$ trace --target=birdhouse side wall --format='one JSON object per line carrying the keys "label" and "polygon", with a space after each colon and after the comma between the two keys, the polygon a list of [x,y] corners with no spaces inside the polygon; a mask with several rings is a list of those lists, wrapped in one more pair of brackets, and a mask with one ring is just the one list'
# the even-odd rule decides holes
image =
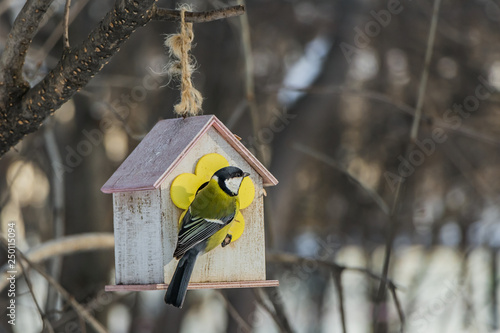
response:
{"label": "birdhouse side wall", "polygon": [[242,211],[245,221],[245,229],[242,236],[235,242],[223,248],[219,246],[210,252],[198,258],[190,282],[216,282],[239,281],[252,281],[265,280],[265,247],[263,209],[263,183],[262,178],[232,146],[214,129],[210,128],[204,135],[186,155],[161,185],[164,213],[165,211],[163,230],[165,237],[172,243],[165,243],[165,283],[169,283],[177,264],[177,260],[172,260],[172,255],[175,248],[177,237],[177,225],[182,211],[173,204],[170,198],[170,187],[174,178],[182,173],[194,173],[197,162],[203,156],[210,153],[217,153],[225,157],[231,165],[236,166],[249,173],[256,189],[255,198],[251,205]]}
{"label": "birdhouse side wall", "polygon": [[116,284],[140,284],[163,283],[163,258],[162,253],[163,245],[161,207],[161,189],[129,192],[113,193],[114,214],[115,256]]}

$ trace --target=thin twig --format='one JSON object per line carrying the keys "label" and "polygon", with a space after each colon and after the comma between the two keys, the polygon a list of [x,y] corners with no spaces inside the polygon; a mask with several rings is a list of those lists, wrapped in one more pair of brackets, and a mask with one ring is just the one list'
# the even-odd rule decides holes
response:
{"label": "thin twig", "polygon": [[[89,313],[87,309],[74,299],[74,297],[56,281],[56,280],[46,273],[44,269],[37,264],[29,260],[26,255],[17,248],[16,249],[16,254],[23,260],[27,262],[29,266],[35,270],[46,279],[48,283],[58,291],[62,296],[73,308],[77,313],[79,313],[92,328],[99,333],[106,333],[108,332],[104,326],[100,323]],[[0,240],[5,246],[9,246],[7,240],[1,235]]]}
{"label": "thin twig", "polygon": [[[132,292],[109,293],[104,291],[105,290],[101,290],[91,299],[86,301],[84,305],[85,309],[89,312],[101,312],[104,306],[113,302],[121,300],[132,295],[136,295],[136,293]],[[56,330],[60,328],[62,329],[69,322],[74,321],[75,317],[81,318],[78,313],[73,311],[73,312],[66,313],[63,317],[52,323]],[[85,333],[85,321],[83,321],[83,327],[81,327],[81,333]]]}
{"label": "thin twig", "polygon": [[[121,123],[123,128],[129,137],[134,140],[139,141],[140,141],[146,136],[147,132],[138,133],[134,133],[134,131],[129,125],[127,119],[123,117],[122,113],[118,112],[117,110],[111,103],[101,99],[101,103],[105,105]],[[81,95],[89,96],[93,97],[92,94],[93,93],[85,92]]]}
{"label": "thin twig", "polygon": [[444,155],[448,157],[449,161],[463,174],[464,178],[485,201],[496,205],[500,204],[497,191],[489,180],[485,178],[483,173],[477,171],[477,166],[476,169],[468,158],[464,155],[459,147],[452,141],[448,140],[442,148]]}
{"label": "thin twig", "polygon": [[[65,201],[64,203],[65,191],[64,174],[58,174],[59,170],[57,168],[58,165],[63,165],[63,163],[54,132],[54,119],[48,119],[52,121],[46,127],[44,132],[45,146],[52,168],[51,179],[53,214],[53,238],[58,239],[64,236],[65,216]],[[51,275],[57,280],[59,281],[62,267],[62,256],[54,256],[51,261],[48,269]],[[60,297],[55,290],[49,289],[46,302],[46,309],[51,310],[53,309],[58,310],[59,299]]]}
{"label": "thin twig", "polygon": [[279,316],[277,312],[275,307],[274,311],[265,301],[262,295],[265,291],[261,288],[258,288],[253,290],[254,295],[257,302],[272,318],[280,329],[280,333],[281,332],[291,333],[292,331],[288,322],[286,318],[286,317]]}
{"label": "thin twig", "polygon": [[[387,276],[381,276],[373,272],[366,268],[360,267],[351,267],[338,264],[334,262],[303,257],[289,253],[283,253],[269,252],[266,252],[266,262],[278,262],[288,264],[294,264],[309,263],[313,262],[319,266],[322,266],[331,270],[333,275],[335,286],[337,290],[339,298],[341,316],[345,317],[345,311],[343,303],[343,290],[342,290],[340,274],[345,271],[349,271],[363,273],[369,277],[382,282],[389,287],[390,290],[404,290],[404,288],[395,284],[392,280],[388,279]],[[402,322],[404,323],[404,315],[397,297],[395,297],[394,301]],[[343,329],[346,333],[346,323],[344,318],[343,323]]]}
{"label": "thin twig", "polygon": [[337,162],[329,156],[317,151],[311,147],[305,146],[299,143],[295,143],[291,146],[294,149],[319,160],[345,174],[365,191],[385,214],[387,215],[391,214],[389,208],[385,201],[383,200],[377,192],[367,187],[358,179],[351,173]]}
{"label": "thin twig", "polygon": [[[304,88],[298,88],[287,86],[281,86],[273,89],[277,91],[281,89],[308,93],[311,94],[349,94],[365,98],[369,100],[377,101],[392,106],[396,110],[414,117],[416,109],[405,103],[395,101],[390,96],[374,91],[343,86],[311,86]],[[461,126],[457,128],[453,125],[444,121],[440,118],[435,116],[422,114],[421,116],[421,120],[430,124],[435,128],[440,128],[455,132],[479,141],[497,146],[500,146],[500,141],[499,139],[467,127],[462,124]]]}
{"label": "thin twig", "polygon": [[245,332],[252,332],[252,328],[250,326],[241,316],[226,296],[222,291],[218,290],[218,294],[221,296],[225,303],[227,309],[232,318],[238,323],[240,329]]}
{"label": "thin twig", "polygon": [[63,37],[63,44],[66,49],[70,49],[69,38],[69,11],[71,3],[71,0],[66,0],[64,11],[63,30],[64,30]]}
{"label": "thin twig", "polygon": [[267,296],[269,300],[273,306],[275,310],[276,315],[281,324],[282,332],[288,333],[292,333],[293,331],[289,321],[288,317],[285,312],[284,304],[282,296],[279,288],[260,288]]}
{"label": "thin twig", "polygon": [[343,270],[334,270],[332,273],[333,278],[335,287],[337,291],[337,294],[339,303],[341,320],[343,333],[347,333],[346,319],[345,316],[344,295],[342,284],[342,274]]}
{"label": "thin twig", "polygon": [[391,292],[393,299],[395,305],[397,310],[401,325],[400,330],[401,333],[405,332],[404,331],[405,323],[405,317],[401,304],[397,295],[396,290],[393,285],[388,285],[389,289]]}
{"label": "thin twig", "polygon": [[498,330],[499,326],[498,300],[498,284],[499,286],[498,276],[499,270],[498,265],[499,253],[499,249],[492,246],[490,249],[490,257],[491,255],[490,261],[491,267],[490,274],[491,284],[490,282],[491,288],[491,293],[490,291],[491,299],[491,328],[492,332]]}
{"label": "thin twig", "polygon": [[499,139],[467,127],[463,125],[458,128],[456,128],[452,125],[440,119],[437,119],[432,117],[431,118],[435,128],[442,128],[461,134],[468,137],[491,145],[500,146],[500,141]]}
{"label": "thin twig", "polygon": [[248,106],[248,102],[246,99],[242,99],[234,109],[230,116],[229,117],[225,122],[226,126],[231,130],[233,130],[235,125],[243,115],[245,112]]}
{"label": "thin twig", "polygon": [[[419,126],[422,115],[422,108],[426,90],[430,61],[432,56],[436,31],[438,17],[441,0],[434,0],[433,16],[432,17],[428,38],[424,66],[418,91],[417,100],[417,104],[410,133],[409,142],[406,149],[405,156],[408,157],[415,143],[418,133]],[[382,275],[384,279],[388,277],[390,262],[394,240],[397,233],[398,225],[396,215],[396,210],[398,206],[402,191],[402,179],[397,183],[396,192],[393,201],[389,222],[389,229],[386,244]],[[375,307],[374,308],[375,318],[378,318],[380,308],[380,304],[384,298],[386,285],[385,281],[380,281]]]}
{"label": "thin twig", "polygon": [[[385,296],[386,288],[386,280],[388,277],[390,265],[390,260],[392,255],[392,251],[395,237],[397,233],[398,222],[396,216],[396,212],[399,202],[401,195],[402,189],[402,185],[403,181],[399,180],[396,188],[396,192],[393,201],[393,203],[389,217],[389,229],[387,233],[387,237],[385,247],[385,252],[383,265],[382,272],[382,276],[384,278],[380,281],[376,301],[374,308],[375,318],[379,318],[380,304]],[[373,324],[377,324],[376,322]]]}
{"label": "thin twig", "polygon": [[[87,233],[63,237],[56,240],[49,241],[31,249],[26,254],[28,258],[31,262],[37,263],[56,256],[61,256],[86,251],[90,251],[108,249],[113,249],[114,245],[114,237],[112,233]],[[3,275],[8,269],[7,265],[5,265],[0,268],[0,274],[2,274],[2,278],[0,280],[0,291],[5,288],[7,282]],[[23,273],[18,271],[18,274]]]}
{"label": "thin twig", "polygon": [[262,296],[262,292],[260,288],[255,288],[257,289],[252,289],[252,291],[256,300],[257,304],[263,308],[267,313],[269,313],[279,328],[280,326],[279,320],[276,317],[276,315],[273,309],[267,304]]}
{"label": "thin twig", "polygon": [[[254,68],[251,40],[251,32],[248,15],[241,15],[240,17],[241,43],[243,56],[245,64],[245,96],[249,107],[252,125],[252,134],[256,139],[260,128],[260,115],[255,97]],[[257,158],[265,163],[262,145],[255,139],[256,145],[255,147]],[[238,0],[241,6],[244,6],[244,0]]]}
{"label": "thin twig", "polygon": [[[245,13],[245,7],[241,5],[236,5],[238,6],[234,6],[203,12],[185,12],[185,22],[200,23],[209,22],[241,15]],[[180,22],[181,18],[181,11],[154,7],[152,15],[152,20],[177,22]]]}
{"label": "thin twig", "polygon": [[[38,69],[42,65],[42,61],[46,59],[50,52],[55,46],[61,37],[64,33],[64,25],[58,25],[52,32],[50,36],[46,40],[42,46],[37,52],[36,58],[41,60],[38,64]],[[71,24],[81,11],[87,4],[90,0],[78,0],[69,12],[68,25],[68,29]]]}
{"label": "thin twig", "polygon": [[[468,279],[468,272],[470,269],[470,259],[469,255],[470,253],[466,248],[466,242],[463,238],[459,246],[460,249],[463,254],[458,277],[458,282],[461,287],[463,291],[461,294],[462,300],[464,304],[464,314],[461,316],[463,328],[467,331],[470,331],[471,321],[473,321],[477,318],[474,310],[474,304],[470,297],[472,292],[470,289],[471,287],[471,279]],[[468,221],[470,226],[471,221]]]}
{"label": "thin twig", "polygon": [[431,62],[434,46],[437,25],[441,0],[435,0],[434,3],[433,13],[431,21],[430,31],[429,32],[426,51],[424,65],[419,86],[417,103],[415,112],[415,116],[413,120],[410,136],[411,141],[413,142],[417,139],[420,122],[422,115],[422,111],[425,95],[429,73],[430,62]]}
{"label": "thin twig", "polygon": [[[261,117],[256,99],[254,76],[254,63],[251,40],[251,29],[247,14],[239,16],[239,24],[241,40],[241,46],[245,67],[244,75],[245,83],[245,97],[250,115],[253,140],[256,157],[267,166],[269,163],[268,159],[264,151],[264,146],[259,139],[259,132],[261,128]],[[267,246],[273,247],[274,241],[274,232],[270,222],[265,224],[266,242]],[[245,8],[245,0],[238,0],[239,5]]]}
{"label": "thin twig", "polygon": [[409,105],[404,103],[395,101],[387,95],[374,91],[364,89],[354,88],[343,86],[333,85],[331,86],[311,86],[307,87],[279,86],[269,88],[274,91],[285,90],[301,92],[311,94],[350,94],[363,97],[371,100],[378,101],[390,105],[394,107],[398,110],[403,112],[414,117],[415,109]]}
{"label": "thin twig", "polygon": [[[46,316],[40,306],[35,296],[35,295],[31,281],[31,280],[27,272],[24,276],[27,285],[34,302],[37,309],[40,315],[44,328],[45,329],[46,328],[49,332],[54,333],[54,329],[49,320],[47,320]],[[26,271],[22,262],[22,260],[18,260],[19,263],[22,270],[26,272]]]}
{"label": "thin twig", "polygon": [[295,254],[290,253],[267,251],[266,254],[266,261],[271,262],[276,262],[288,264],[294,264],[309,263],[313,262],[330,270],[343,271],[349,271],[362,273],[374,279],[380,281],[384,281],[388,285],[392,286],[399,290],[404,290],[403,286],[399,286],[389,279],[381,276],[373,272],[366,268],[362,267],[354,267],[341,265],[337,263],[330,261],[316,259],[303,257]]}

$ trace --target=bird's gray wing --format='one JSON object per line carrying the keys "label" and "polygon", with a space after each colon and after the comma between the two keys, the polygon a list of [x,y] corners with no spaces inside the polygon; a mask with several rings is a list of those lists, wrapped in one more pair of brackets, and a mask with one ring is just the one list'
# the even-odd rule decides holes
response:
{"label": "bird's gray wing", "polygon": [[196,245],[204,241],[228,224],[234,219],[234,214],[225,217],[221,219],[206,219],[199,217],[192,217],[189,209],[183,219],[182,226],[179,232],[177,245],[174,253],[174,257],[179,258],[187,251]]}

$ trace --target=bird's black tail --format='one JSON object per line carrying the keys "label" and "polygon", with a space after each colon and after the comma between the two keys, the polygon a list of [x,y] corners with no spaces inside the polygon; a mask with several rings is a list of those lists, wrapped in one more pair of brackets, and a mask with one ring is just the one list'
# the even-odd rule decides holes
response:
{"label": "bird's black tail", "polygon": [[176,268],[175,272],[169,285],[164,299],[166,304],[170,304],[176,307],[181,308],[183,304],[186,294],[188,285],[199,251],[194,249],[192,249],[187,252],[184,255],[180,260]]}

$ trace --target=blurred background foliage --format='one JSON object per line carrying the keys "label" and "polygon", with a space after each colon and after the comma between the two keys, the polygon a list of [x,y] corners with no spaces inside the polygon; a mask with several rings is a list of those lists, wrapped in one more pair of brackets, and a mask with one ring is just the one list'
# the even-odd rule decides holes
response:
{"label": "blurred background foliage", "polygon": [[[94,307],[93,314],[112,332],[247,332],[274,332],[288,330],[277,325],[264,307],[282,305],[273,311],[286,318],[294,332],[337,332],[342,330],[338,291],[335,287],[332,271],[313,261],[282,262],[281,252],[338,263],[351,267],[364,267],[381,275],[387,240],[394,234],[389,277],[396,283],[407,332],[499,332],[498,289],[500,236],[499,206],[500,176],[500,46],[499,42],[500,4],[497,0],[442,0],[417,144],[410,145],[410,132],[418,97],[434,1],[354,0],[253,0],[246,2],[248,25],[242,17],[194,25],[195,86],[204,94],[204,114],[215,114],[263,160],[281,184],[268,190],[266,201],[267,245],[271,257],[268,263],[269,277],[282,280],[277,293],[245,290],[190,292],[182,311],[163,306],[162,292],[103,294],[104,285],[112,283],[114,262],[112,250],[87,252],[64,257],[61,265],[47,263],[47,267],[78,301]],[[101,186],[158,120],[174,117],[172,109],[179,98],[178,88],[164,73],[168,59],[163,43],[165,35],[176,31],[177,23],[153,22],[135,32],[105,68],[38,130],[26,138],[0,160],[0,217],[3,233],[9,221],[16,221],[18,248],[26,250],[54,238],[89,232],[112,232],[112,197],[99,192]],[[341,275],[347,332],[397,332],[401,325],[396,306],[389,293],[379,298],[379,280],[347,269]],[[56,63],[62,50],[60,25],[65,1],[55,0],[28,53],[25,75],[33,85]],[[111,0],[72,0],[73,19],[69,29],[71,46],[81,41],[113,5]],[[64,302],[50,300],[50,289],[43,278],[31,272],[37,298],[49,314],[57,332],[66,330],[78,318]],[[18,279],[19,321],[14,332],[37,332],[43,327],[22,278]],[[0,50],[23,0],[0,1]],[[217,0],[192,2],[198,12],[235,4]],[[398,198],[393,176],[408,169]],[[230,310],[233,306],[249,327],[243,327]],[[174,1],[158,1],[160,7],[175,8]],[[444,141],[436,142],[432,133],[437,129]],[[414,151],[414,163],[409,160],[407,147]],[[390,210],[396,201],[392,218],[383,208]],[[2,329],[13,330],[6,324],[2,315]],[[8,300],[2,293],[2,310]],[[478,98],[478,90],[488,98]],[[279,297],[273,305],[268,300]]]}

